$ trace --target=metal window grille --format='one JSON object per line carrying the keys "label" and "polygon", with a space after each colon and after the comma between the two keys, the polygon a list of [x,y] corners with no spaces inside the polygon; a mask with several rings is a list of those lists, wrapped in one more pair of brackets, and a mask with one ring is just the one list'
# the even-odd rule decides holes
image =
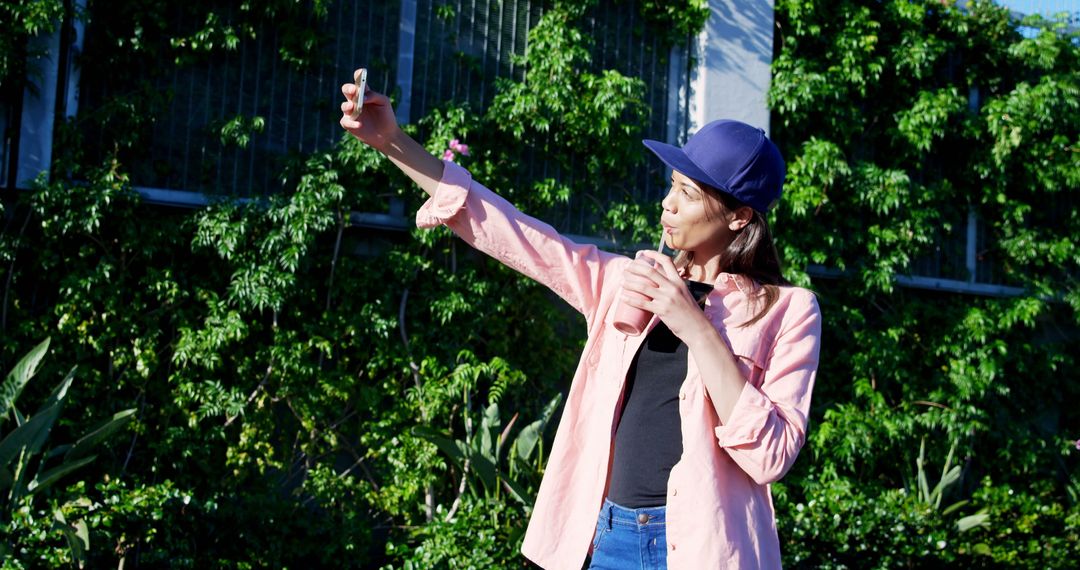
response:
{"label": "metal window grille", "polygon": [[[971,291],[993,294],[1013,294],[1017,291],[1005,277],[1000,261],[995,254],[994,239],[978,212],[974,210],[958,214],[949,219],[950,230],[939,229],[932,251],[911,263],[909,285],[939,287],[942,280],[957,284],[968,284]],[[999,4],[1010,9],[1017,20],[1029,14],[1036,14],[1051,18],[1063,13],[1067,13],[1073,26],[1080,24],[1080,0],[999,0]],[[1061,212],[1069,212],[1073,198],[1066,193],[1060,193],[1050,198],[1051,203],[1067,203],[1066,209],[1052,208],[1049,215],[1053,219]],[[978,89],[973,88],[969,96],[969,105],[974,112],[980,105]],[[1027,37],[1032,37],[1039,32],[1034,28],[1021,27],[1020,32]]]}
{"label": "metal window grille", "polygon": [[536,0],[459,0],[447,2],[436,0],[418,0],[414,73],[416,78],[411,94],[415,118],[425,115],[431,110],[449,101],[465,102],[478,110],[487,106],[495,95],[494,82],[497,77],[508,77],[518,80],[523,79],[525,70],[514,62],[514,56],[525,55],[528,31],[539,21],[545,8],[544,3]]}
{"label": "metal window grille", "polygon": [[[280,61],[282,40],[274,29],[257,29],[255,39],[243,38],[235,51],[218,52],[195,64],[175,67],[160,79],[160,90],[172,96],[150,135],[150,143],[133,169],[133,183],[141,187],[243,197],[263,195],[277,191],[287,160],[329,148],[341,135],[337,122],[337,87],[360,63],[369,66],[369,81],[375,89],[391,91],[396,83],[401,2],[373,2],[366,0],[340,0],[330,5],[328,18],[305,23],[327,39],[314,66],[301,70]],[[416,8],[413,79],[408,97],[413,121],[446,101],[468,101],[477,111],[492,102],[497,77],[523,79],[525,71],[512,56],[525,54],[528,31],[538,22],[546,7],[542,0],[415,0]],[[594,39],[593,71],[609,67],[644,80],[648,90],[645,96],[651,113],[645,135],[650,138],[667,139],[668,89],[685,86],[688,70],[681,85],[669,86],[668,51],[655,39],[643,34],[636,0],[605,0],[589,12],[586,32]],[[253,135],[247,148],[224,144],[217,135],[222,124],[236,116],[266,118],[265,131]],[[580,233],[589,231],[583,203],[573,203],[555,213],[551,221],[565,231]],[[522,157],[531,178],[553,178],[571,181],[580,174],[574,165],[565,172],[537,156]],[[655,164],[642,166],[634,178],[643,181],[629,192],[639,200],[658,201],[662,189],[647,183],[660,177],[662,168]],[[84,80],[83,111],[106,105],[113,94],[107,79]],[[171,15],[174,30],[194,30],[204,24],[178,4]],[[603,201],[615,198],[609,193],[595,198]],[[682,61],[690,60],[687,44]],[[224,21],[234,17],[226,8]]]}
{"label": "metal window grille", "polygon": [[[515,63],[513,56],[526,54],[528,32],[543,15],[546,3],[535,0],[459,0],[448,2],[417,0],[416,46],[411,105],[415,116],[422,116],[447,101],[467,102],[475,109],[483,109],[495,95],[494,82],[499,76],[521,80],[527,71]],[[684,70],[681,83],[672,86],[669,81],[668,51],[656,38],[639,33],[645,27],[640,16],[637,0],[618,2],[609,0],[600,3],[588,13],[584,31],[592,40],[592,71],[615,69],[624,75],[641,78],[646,86],[645,100],[650,113],[644,133],[647,138],[666,139],[670,89],[679,89],[688,82],[689,70]],[[590,197],[572,196],[569,204],[544,214],[544,218],[564,232],[588,234],[591,222],[587,200],[609,203],[618,198],[613,187],[598,184],[604,194]],[[572,183],[584,171],[573,158],[570,167],[565,169],[534,154],[522,157],[526,173],[524,181],[549,178]],[[645,162],[631,177],[639,182],[634,188],[626,189],[634,199],[644,202],[659,202],[663,184],[651,184],[662,176],[663,167],[657,163]],[[689,61],[689,42],[677,47],[685,53],[682,61]]]}
{"label": "metal window grille", "polygon": [[[369,80],[374,86],[393,85],[393,66],[397,49],[397,3],[342,0],[332,4],[328,18],[306,22],[328,39],[312,66],[302,70],[282,62],[279,53],[283,40],[275,29],[257,29],[255,39],[243,38],[235,51],[218,53],[194,65],[174,66],[171,74],[163,76],[158,87],[172,96],[154,128],[142,164],[134,166],[133,183],[138,186],[195,192],[210,195],[257,196],[275,192],[287,159],[327,149],[340,138],[338,85],[350,78],[355,65],[365,61],[369,68]],[[222,124],[237,116],[266,118],[264,131],[253,135],[247,148],[222,143],[217,133]],[[98,87],[83,94],[88,109],[107,104],[111,95],[109,82],[99,79],[83,83]],[[190,20],[184,8],[177,5],[172,15],[173,25],[180,30],[196,29],[203,22]],[[229,20],[233,14],[226,12],[223,19]]]}

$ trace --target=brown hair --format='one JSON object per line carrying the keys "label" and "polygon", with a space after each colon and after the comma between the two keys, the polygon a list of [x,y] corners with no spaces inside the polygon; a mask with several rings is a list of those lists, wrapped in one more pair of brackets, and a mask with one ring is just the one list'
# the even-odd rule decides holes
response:
{"label": "brown hair", "polygon": [[[720,271],[750,278],[760,285],[760,289],[752,300],[758,308],[756,314],[739,327],[747,327],[764,317],[777,301],[779,297],[779,286],[791,285],[782,275],[779,257],[765,215],[753,209],[753,215],[748,224],[738,231],[734,238],[722,254],[720,261]],[[722,213],[733,212],[737,209],[746,205],[735,198],[708,185],[695,181],[702,188],[719,202]],[[675,264],[685,276],[693,256],[692,252],[682,251],[676,256]]]}

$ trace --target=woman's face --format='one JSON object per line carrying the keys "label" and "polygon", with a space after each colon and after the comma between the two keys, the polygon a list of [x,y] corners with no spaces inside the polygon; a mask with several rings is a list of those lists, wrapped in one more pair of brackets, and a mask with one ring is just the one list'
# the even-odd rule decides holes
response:
{"label": "woman's face", "polygon": [[720,200],[695,182],[678,171],[673,171],[671,188],[662,202],[664,211],[661,219],[664,229],[665,243],[673,249],[693,252],[698,259],[708,258],[721,253],[734,237],[735,232],[747,224],[741,218],[726,210]]}

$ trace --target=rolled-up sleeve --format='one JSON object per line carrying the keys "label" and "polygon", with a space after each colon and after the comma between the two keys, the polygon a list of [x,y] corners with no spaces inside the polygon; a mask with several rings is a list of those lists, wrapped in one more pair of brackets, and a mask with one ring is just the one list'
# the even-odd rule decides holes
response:
{"label": "rolled-up sleeve", "polygon": [[473,180],[469,172],[453,162],[444,161],[443,176],[433,195],[416,213],[417,227],[428,228],[444,224],[470,245],[551,289],[591,321],[597,308],[607,267],[618,256],[600,250],[594,245],[576,243],[560,234],[550,225],[526,215],[500,196]]}
{"label": "rolled-up sleeve", "polygon": [[807,290],[789,302],[783,326],[765,363],[761,387],[746,383],[726,424],[714,428],[718,443],[740,467],[759,485],[778,481],[792,466],[805,440],[811,395],[816,376],[820,349],[821,317],[816,298]]}
{"label": "rolled-up sleeve", "polygon": [[421,228],[433,228],[444,224],[464,209],[471,184],[471,176],[468,171],[452,162],[444,161],[443,176],[432,197],[430,197],[416,213],[416,225]]}

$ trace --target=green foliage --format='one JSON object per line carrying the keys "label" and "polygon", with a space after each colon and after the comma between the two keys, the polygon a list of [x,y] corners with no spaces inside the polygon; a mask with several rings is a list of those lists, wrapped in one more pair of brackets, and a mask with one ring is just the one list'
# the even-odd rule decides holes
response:
{"label": "green foliage", "polygon": [[[92,4],[82,77],[110,78],[126,86],[118,95],[58,126],[53,172],[22,199],[5,200],[3,213],[10,221],[0,243],[5,300],[0,360],[14,359],[13,347],[50,334],[61,361],[43,368],[79,366],[81,395],[93,395],[67,419],[66,429],[87,429],[102,412],[136,406],[123,449],[107,449],[65,493],[50,488],[50,508],[23,503],[11,523],[22,543],[9,565],[62,567],[72,559],[64,537],[51,529],[57,520],[82,521],[95,546],[86,553],[87,567],[177,567],[184,568],[521,566],[518,548],[543,469],[548,438],[585,333],[549,291],[466,248],[445,229],[387,236],[351,226],[350,211],[384,212],[391,196],[415,211],[420,194],[383,156],[346,135],[324,154],[288,156],[267,199],[221,201],[193,212],[142,205],[131,183],[148,164],[146,142],[172,93],[153,87],[156,75],[234,55],[272,31],[280,46],[279,62],[300,73],[325,63],[327,39],[306,23],[328,16],[327,2],[143,2]],[[627,166],[640,162],[645,89],[642,81],[591,66],[590,37],[583,33],[595,1],[557,2],[530,31],[525,81],[502,81],[487,110],[451,101],[407,129],[440,155],[454,138],[471,146],[470,156],[456,156],[475,176],[533,214],[580,202],[599,232],[634,241],[656,222],[660,208],[623,199],[608,204],[595,180],[628,189]],[[207,144],[238,148],[255,145],[274,119],[240,112],[208,127]],[[521,160],[528,155],[552,164],[560,174],[531,177]],[[665,9],[646,20],[659,31],[683,14]],[[448,456],[431,439],[450,440]]]}
{"label": "green foliage", "polygon": [[[6,417],[11,413],[15,427],[1,432],[0,441],[0,526],[4,526],[6,539],[0,545],[0,553],[6,557],[24,548],[24,541],[45,542],[54,531],[66,537],[71,560],[85,564],[89,547],[89,533],[86,521],[80,518],[69,523],[63,509],[55,505],[51,508],[53,524],[47,528],[39,525],[35,534],[32,511],[36,498],[63,477],[94,462],[97,457],[89,452],[129,422],[135,410],[131,409],[115,413],[111,418],[93,428],[71,444],[44,448],[59,417],[73,381],[75,369],[71,370],[38,411],[28,417],[20,413],[15,404],[19,395],[35,374],[50,344],[50,339],[45,339],[17,363],[0,387],[2,410],[0,424],[10,424]],[[64,508],[87,502],[84,496],[66,504]],[[67,561],[66,553],[55,553],[58,561]]]}
{"label": "green foliage", "polygon": [[[1074,149],[1080,139],[1076,36],[1057,21],[1027,20],[1043,30],[1029,39],[1021,36],[1006,10],[988,2],[827,2],[777,1],[779,45],[769,100],[774,110],[773,133],[788,158],[789,175],[776,223],[777,240],[796,283],[811,283],[803,268],[812,262],[836,270],[836,278],[813,281],[823,306],[825,336],[807,452],[778,492],[778,516],[787,566],[827,568],[928,566],[987,567],[1069,567],[1080,552],[1069,538],[1076,533],[1078,450],[1055,443],[1080,432],[1080,417],[1071,403],[1080,396],[1075,355],[1080,317],[1076,300],[1080,261],[1074,248],[1080,234],[1074,199],[1080,168]],[[930,261],[945,279],[1012,285],[1025,291],[1019,297],[991,298],[897,288],[896,277],[915,274]],[[970,275],[963,263],[963,242],[969,213],[978,219],[980,275]],[[1038,513],[1039,531],[1021,530],[1025,513]]]}
{"label": "green foliage", "polygon": [[642,0],[639,4],[639,10],[644,17],[654,23],[651,32],[661,37],[664,42],[668,45],[684,41],[690,36],[698,33],[704,26],[709,16],[709,3],[705,0],[692,0],[684,3],[655,0]]}
{"label": "green foliage", "polygon": [[[13,87],[20,87],[24,84],[19,79],[27,72],[26,63],[27,55],[37,55],[26,50],[28,38],[51,33],[55,30],[58,20],[64,12],[64,2],[60,0],[12,0],[0,4],[0,21],[5,22],[5,32],[0,37],[0,92],[6,92]],[[31,70],[36,76],[41,72],[37,70]]]}
{"label": "green foliage", "polygon": [[[542,451],[534,460],[533,452],[537,447],[544,429],[561,402],[562,397],[560,393],[549,402],[540,418],[527,426],[510,442],[508,450],[504,454],[502,450],[518,417],[514,415],[504,428],[501,424],[498,402],[493,402],[484,411],[478,430],[474,435],[472,428],[473,418],[465,417],[465,439],[454,439],[425,426],[414,426],[412,433],[434,444],[449,457],[463,478],[469,478],[468,487],[474,495],[487,501],[499,501],[504,490],[514,501],[530,506],[539,480],[535,476],[542,472],[541,467],[544,463]],[[533,475],[532,488],[528,490],[514,474],[524,476]],[[504,458],[509,470],[509,474],[501,468]],[[466,486],[464,479],[458,489],[463,492]],[[475,484],[475,479],[479,480],[480,486]]]}
{"label": "green foliage", "polygon": [[436,510],[434,522],[413,529],[410,539],[415,545],[392,542],[387,544],[387,552],[396,559],[401,560],[400,564],[386,565],[383,569],[419,570],[429,568],[457,568],[475,570],[495,567],[504,568],[529,568],[518,552],[523,535],[525,519],[521,511],[504,501],[469,498],[465,500],[459,514],[449,520],[445,519],[446,512],[441,506]]}
{"label": "green foliage", "polygon": [[[583,331],[548,291],[466,248],[445,229],[392,235],[350,226],[350,211],[384,211],[391,196],[414,212],[422,197],[382,156],[347,136],[324,154],[288,158],[272,198],[184,211],[142,205],[130,186],[156,115],[171,94],[132,80],[130,90],[58,127],[53,175],[21,200],[6,199],[0,254],[5,285],[0,360],[15,363],[17,348],[52,335],[56,360],[38,365],[46,376],[79,366],[79,402],[57,427],[65,433],[88,433],[115,409],[137,408],[122,450],[105,446],[66,491],[53,486],[12,506],[8,529],[21,545],[5,562],[9,567],[69,566],[75,545],[92,538],[87,567],[521,567],[518,548],[543,467],[550,424],[581,349]],[[1067,567],[1077,556],[1080,492],[1075,348],[1080,305],[1077,209],[1071,206],[1078,183],[1077,47],[1060,22],[1030,21],[1048,31],[1024,39],[1004,11],[984,2],[890,1],[777,1],[778,48],[770,97],[773,134],[789,160],[788,184],[773,227],[791,280],[816,289],[827,324],[805,456],[775,491],[785,562],[790,567],[1003,566]],[[556,1],[530,31],[524,81],[502,80],[488,109],[450,100],[408,129],[438,155],[456,138],[471,148],[456,158],[481,181],[540,218],[559,207],[584,207],[596,234],[626,243],[652,242],[658,207],[625,199],[601,200],[637,183],[624,177],[641,158],[644,86],[638,80],[592,66],[586,23],[595,0]],[[307,22],[327,16],[327,2],[189,2],[179,6],[155,0],[89,7],[102,28],[86,48],[83,77],[196,65],[260,39],[257,30],[274,30],[282,45],[278,60],[296,72],[321,64],[327,42]],[[896,280],[929,256],[941,259],[973,210],[986,234],[978,255],[993,261],[997,281],[1025,289],[1015,298],[974,297],[897,287]],[[638,2],[647,33],[667,42],[695,34],[708,14],[703,2]],[[211,143],[240,148],[263,136],[264,118],[238,114],[212,128]],[[1,401],[49,396],[36,384],[5,383]],[[60,2],[22,3],[0,7],[56,15]],[[835,269],[836,278],[810,278],[811,263]],[[531,159],[549,164],[559,175],[530,173]],[[942,271],[958,281],[971,277],[945,260]],[[0,43],[0,57],[11,59],[15,44]],[[99,136],[85,137],[88,123],[101,126]],[[454,17],[445,3],[436,17]],[[179,10],[183,29],[170,28]]]}

